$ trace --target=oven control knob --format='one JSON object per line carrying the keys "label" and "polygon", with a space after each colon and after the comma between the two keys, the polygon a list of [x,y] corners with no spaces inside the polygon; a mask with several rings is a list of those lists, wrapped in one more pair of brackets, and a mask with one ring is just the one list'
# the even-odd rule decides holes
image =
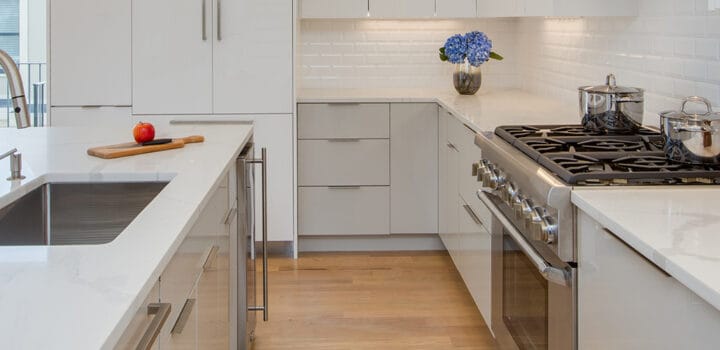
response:
{"label": "oven control knob", "polygon": [[516,210],[516,215],[518,219],[523,220],[529,217],[530,217],[531,214],[535,206],[531,198],[525,198],[520,201],[519,210]]}
{"label": "oven control knob", "polygon": [[520,219],[522,216],[522,207],[523,203],[526,199],[526,197],[518,192],[516,196],[513,198],[512,203],[512,207],[515,214],[515,219]]}
{"label": "oven control knob", "polygon": [[477,177],[477,182],[481,182],[483,181],[483,177],[488,168],[488,164],[489,166],[490,164],[488,161],[484,159],[477,163],[477,171],[474,171],[474,168],[473,171],[473,175]]}
{"label": "oven control knob", "polygon": [[479,167],[477,178],[479,182],[482,182],[484,187],[490,187],[485,184],[489,182],[489,179],[493,172],[495,168],[494,165],[488,162],[482,166]]}
{"label": "oven control knob", "polygon": [[495,190],[501,187],[505,181],[505,174],[495,166],[489,168],[489,171],[483,175],[483,186]]}
{"label": "oven control knob", "polygon": [[517,185],[513,182],[506,182],[504,187],[502,191],[501,192],[501,199],[506,203],[512,207],[513,203],[514,198],[519,194]]}
{"label": "oven control knob", "polygon": [[482,161],[480,161],[472,164],[471,172],[472,176],[478,176],[478,172],[482,163]]}
{"label": "oven control knob", "polygon": [[544,241],[545,243],[550,244],[554,243],[557,239],[558,229],[557,221],[553,217],[549,216],[544,216],[542,222],[540,230],[540,240]]}
{"label": "oven control knob", "polygon": [[543,217],[545,216],[546,212],[544,208],[538,206],[533,208],[530,212],[525,215],[525,220],[526,226],[529,230],[531,235],[532,235],[533,239],[540,240],[541,238],[541,232]]}

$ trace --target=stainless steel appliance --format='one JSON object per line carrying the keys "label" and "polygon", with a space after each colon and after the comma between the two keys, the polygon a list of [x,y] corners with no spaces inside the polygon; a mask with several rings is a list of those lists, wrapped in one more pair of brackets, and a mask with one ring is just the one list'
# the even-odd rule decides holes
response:
{"label": "stainless steel appliance", "polygon": [[[238,265],[237,274],[237,305],[236,309],[237,339],[237,348],[242,350],[252,349],[256,322],[256,311],[263,311],[263,321],[268,321],[268,294],[267,203],[267,153],[265,147],[261,151],[261,159],[254,159],[254,145],[250,142],[243,150],[237,160],[237,204],[238,228],[237,240],[238,246],[237,261]],[[255,164],[260,164],[262,169],[262,276],[263,305],[259,307],[256,293],[257,253],[255,247],[256,238],[255,211]]]}
{"label": "stainless steel appliance", "polygon": [[577,349],[577,258],[575,214],[570,198],[574,186],[720,184],[720,167],[679,164],[668,161],[663,153],[663,138],[659,131],[642,127],[634,135],[615,135],[585,130],[581,125],[543,125],[537,126],[503,126],[490,133],[477,134],[475,142],[481,150],[482,160],[474,165],[473,174],[479,181],[478,197],[489,209],[493,217],[490,227],[492,235],[492,329],[502,348],[519,349]]}

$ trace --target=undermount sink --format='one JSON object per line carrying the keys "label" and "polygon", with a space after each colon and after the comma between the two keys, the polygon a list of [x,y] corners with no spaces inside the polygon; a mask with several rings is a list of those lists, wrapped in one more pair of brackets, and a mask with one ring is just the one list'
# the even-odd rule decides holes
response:
{"label": "undermount sink", "polygon": [[121,183],[47,183],[34,190],[0,210],[0,246],[39,245],[92,245],[108,243],[115,239],[156,196],[167,184],[167,182],[125,182]]}

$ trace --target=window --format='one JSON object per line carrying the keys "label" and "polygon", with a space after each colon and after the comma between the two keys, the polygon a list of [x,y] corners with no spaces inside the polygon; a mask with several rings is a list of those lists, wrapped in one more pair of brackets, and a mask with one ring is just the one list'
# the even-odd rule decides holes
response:
{"label": "window", "polygon": [[0,0],[0,49],[1,49],[7,52],[16,60],[18,60],[20,55],[19,49],[20,45],[19,4],[19,0]]}

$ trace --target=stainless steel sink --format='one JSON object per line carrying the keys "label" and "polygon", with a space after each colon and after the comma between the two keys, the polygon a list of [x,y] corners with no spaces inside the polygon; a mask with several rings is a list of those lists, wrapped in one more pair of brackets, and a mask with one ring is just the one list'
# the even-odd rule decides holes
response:
{"label": "stainless steel sink", "polygon": [[76,244],[87,245],[108,243],[116,238],[165,186],[168,182],[137,182],[135,183],[48,183],[36,189],[0,210],[0,246],[33,245],[65,245]]}

